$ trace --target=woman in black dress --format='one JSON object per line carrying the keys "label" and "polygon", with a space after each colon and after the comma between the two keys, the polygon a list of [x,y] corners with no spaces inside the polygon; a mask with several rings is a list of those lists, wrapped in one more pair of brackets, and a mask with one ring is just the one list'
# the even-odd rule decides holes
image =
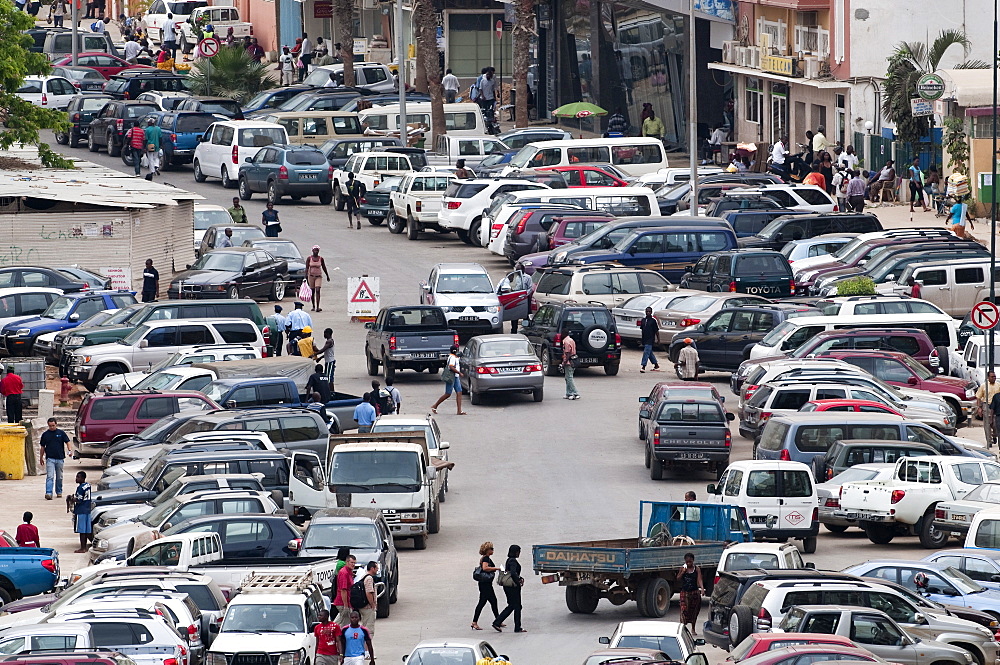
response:
{"label": "woman in black dress", "polygon": [[481,546],[479,551],[481,555],[480,564],[481,570],[489,574],[488,580],[485,576],[478,581],[479,591],[479,600],[476,607],[471,628],[475,630],[483,630],[478,624],[479,616],[488,602],[496,619],[499,613],[498,603],[493,584],[495,573],[498,569],[490,557],[494,551],[493,543],[487,540]]}
{"label": "woman in black dress", "polygon": [[517,559],[522,551],[518,545],[510,545],[508,552],[508,556],[505,566],[505,571],[510,574],[513,585],[503,587],[507,602],[507,606],[496,619],[491,626],[498,632],[502,632],[503,621],[513,613],[514,619],[514,633],[526,633],[521,624],[521,588],[524,583],[524,579],[521,575],[521,567]]}

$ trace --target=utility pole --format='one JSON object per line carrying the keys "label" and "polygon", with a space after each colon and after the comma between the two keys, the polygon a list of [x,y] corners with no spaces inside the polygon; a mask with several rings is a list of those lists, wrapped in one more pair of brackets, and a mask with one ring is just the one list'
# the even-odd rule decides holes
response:
{"label": "utility pole", "polygon": [[406,68],[405,42],[403,25],[404,23],[403,0],[396,0],[396,32],[397,70],[399,93],[399,110],[400,138],[403,146],[408,145],[406,115]]}
{"label": "utility pole", "polygon": [[73,67],[78,65],[79,44],[78,15],[78,0],[70,0],[71,4],[71,9],[72,31],[71,35],[72,43],[71,50]]}
{"label": "utility pole", "polygon": [[695,0],[689,0],[688,60],[688,74],[689,82],[688,91],[689,97],[688,112],[689,134],[689,157],[691,204],[691,214],[697,216],[698,212],[697,151],[697,103],[695,17]]}

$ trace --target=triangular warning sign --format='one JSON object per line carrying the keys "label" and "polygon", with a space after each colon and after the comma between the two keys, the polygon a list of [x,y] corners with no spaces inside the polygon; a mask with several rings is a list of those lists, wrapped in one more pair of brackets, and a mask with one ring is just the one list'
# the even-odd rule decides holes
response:
{"label": "triangular warning sign", "polygon": [[369,302],[373,303],[377,302],[377,299],[365,281],[362,280],[354,294],[350,299],[350,302],[358,303],[363,302]]}

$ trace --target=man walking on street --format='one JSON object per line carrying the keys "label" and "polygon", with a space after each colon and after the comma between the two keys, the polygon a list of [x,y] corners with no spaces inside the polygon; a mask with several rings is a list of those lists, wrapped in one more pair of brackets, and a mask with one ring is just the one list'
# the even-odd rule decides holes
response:
{"label": "man walking on street", "polygon": [[74,553],[87,553],[88,545],[92,535],[92,514],[91,485],[86,482],[86,472],[80,471],[76,475],[77,488],[71,501],[74,518],[74,530],[79,536],[80,548]]}
{"label": "man walking on street", "polygon": [[570,335],[566,335],[562,340],[562,363],[564,371],[566,395],[565,393],[565,399],[572,400],[578,400],[580,397],[575,385],[574,377],[577,348],[575,340]]}
{"label": "man walking on street", "polygon": [[141,295],[141,302],[146,303],[153,302],[157,299],[159,287],[159,275],[153,264],[152,258],[145,261],[145,267],[143,271],[143,283]]}
{"label": "man walking on street", "polygon": [[239,197],[233,197],[233,206],[228,209],[228,211],[234,223],[240,224],[244,224],[248,223],[247,215],[245,209],[241,204]]}
{"label": "man walking on street", "polygon": [[979,386],[975,396],[984,421],[984,425],[988,427],[989,436],[987,442],[989,446],[996,444],[998,440],[996,428],[996,415],[993,409],[993,400],[994,396],[1000,393],[1000,382],[997,381],[997,376],[994,371],[990,371],[987,375],[987,382]]}
{"label": "man walking on street", "polygon": [[145,176],[146,180],[152,181],[153,175],[160,176],[160,151],[161,147],[162,131],[154,118],[150,118],[144,131],[144,135],[146,144],[146,155],[149,169],[149,173]]}
{"label": "man walking on street", "polygon": [[332,604],[339,612],[335,620],[337,624],[343,626],[350,618],[351,609],[350,600],[350,589],[354,582],[354,575],[356,560],[355,555],[349,555],[344,559],[345,563],[337,573],[334,585],[335,592]]}
{"label": "man walking on street", "polygon": [[342,628],[341,641],[341,650],[343,654],[343,665],[365,665],[365,651],[367,649],[369,665],[375,665],[375,657],[371,638],[369,630],[360,624],[360,613],[352,610],[349,615],[350,624]]}
{"label": "man walking on street", "polygon": [[698,366],[700,360],[692,338],[684,338],[684,346],[680,350],[677,363],[682,380],[697,380],[699,372]]}
{"label": "man walking on street", "polygon": [[137,123],[130,128],[126,134],[130,153],[133,161],[134,175],[137,177],[141,175],[141,161],[145,152],[145,133],[143,128]]}
{"label": "man walking on street", "polygon": [[451,69],[447,69],[445,75],[442,80],[442,86],[444,90],[446,103],[454,103],[456,100],[460,85],[457,77],[453,74]]}
{"label": "man walking on street", "polygon": [[376,621],[376,617],[377,597],[374,580],[378,570],[378,563],[375,561],[368,561],[366,568],[366,573],[363,579],[363,583],[367,604],[364,608],[357,608],[360,614],[360,624],[369,630],[369,635],[374,636],[374,625]]}
{"label": "man walking on street", "polygon": [[366,191],[365,185],[355,178],[354,173],[349,172],[346,188],[347,192],[346,200],[346,209],[348,216],[348,223],[349,229],[352,225],[352,216],[356,222],[357,231],[361,229],[360,202],[365,195]]}
{"label": "man walking on street", "polygon": [[51,500],[54,491],[57,498],[61,498],[63,493],[63,466],[68,453],[71,453],[70,446],[70,439],[64,431],[58,428],[56,418],[50,417],[47,422],[47,430],[41,433],[40,440],[39,465],[45,467],[46,473],[45,500]]}
{"label": "man walking on street", "polygon": [[342,632],[341,627],[330,619],[330,612],[324,609],[318,612],[318,623],[314,630],[314,634],[316,642],[316,650],[315,665],[339,665],[339,645]]}
{"label": "man walking on street", "polygon": [[22,404],[23,382],[20,376],[16,374],[13,365],[8,365],[5,376],[0,382],[0,394],[5,397],[6,410],[8,423],[13,424],[21,423],[22,417]]}
{"label": "man walking on street", "polygon": [[659,343],[659,326],[656,320],[652,315],[652,308],[648,306],[645,310],[645,317],[640,324],[641,330],[641,341],[643,345],[643,353],[641,361],[640,373],[645,373],[647,362],[652,362],[653,366],[652,371],[659,371],[660,367],[656,358],[653,352],[653,345]]}

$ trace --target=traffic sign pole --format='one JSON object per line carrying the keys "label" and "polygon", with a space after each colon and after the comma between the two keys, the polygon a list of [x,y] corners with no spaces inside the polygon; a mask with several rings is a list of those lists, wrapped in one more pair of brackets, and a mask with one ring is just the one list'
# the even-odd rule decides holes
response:
{"label": "traffic sign pole", "polygon": [[[221,47],[221,42],[213,37],[201,39],[198,44],[198,50],[203,58],[211,58],[218,54]],[[211,96],[211,67],[210,63],[206,63],[206,94]]]}

